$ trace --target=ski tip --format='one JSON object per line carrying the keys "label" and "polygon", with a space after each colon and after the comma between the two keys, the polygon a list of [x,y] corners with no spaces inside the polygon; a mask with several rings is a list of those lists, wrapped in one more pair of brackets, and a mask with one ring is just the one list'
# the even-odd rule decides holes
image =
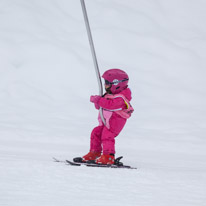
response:
{"label": "ski tip", "polygon": [[52,157],[53,161],[55,162],[59,162],[61,161],[55,158],[56,157]]}
{"label": "ski tip", "polygon": [[52,157],[53,161],[56,162],[66,162],[64,160],[60,160],[54,157]]}

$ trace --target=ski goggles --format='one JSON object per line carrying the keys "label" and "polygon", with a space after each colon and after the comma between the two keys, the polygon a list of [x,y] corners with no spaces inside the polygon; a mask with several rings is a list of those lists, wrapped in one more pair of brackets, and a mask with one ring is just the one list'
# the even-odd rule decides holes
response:
{"label": "ski goggles", "polygon": [[117,85],[121,82],[128,81],[129,79],[118,80],[116,79],[114,80],[112,81],[114,82],[111,82],[107,80],[105,80],[105,85],[113,85],[111,84]]}

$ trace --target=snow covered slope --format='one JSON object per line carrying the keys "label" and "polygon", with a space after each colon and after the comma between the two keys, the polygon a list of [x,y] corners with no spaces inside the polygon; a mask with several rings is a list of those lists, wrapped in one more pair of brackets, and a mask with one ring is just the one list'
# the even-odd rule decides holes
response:
{"label": "snow covered slope", "polygon": [[90,94],[98,94],[98,87],[83,18],[80,1],[64,0],[59,1],[4,0],[0,2],[0,190],[0,206],[67,206],[72,205],[106,206],[136,205],[159,206],[204,206],[206,202],[206,139],[206,84],[205,80],[206,72],[206,29],[205,25],[206,17],[206,2],[202,0],[147,1],[143,0],[86,0],[87,7],[99,65],[101,73],[110,68],[121,68],[129,74],[133,98],[132,102],[135,112],[116,142],[117,156],[124,155],[124,164],[129,164],[138,168],[138,170],[122,170],[79,167],[72,167],[52,162],[52,156],[64,159],[82,155],[88,152],[90,131],[97,123],[97,112],[89,101]]}

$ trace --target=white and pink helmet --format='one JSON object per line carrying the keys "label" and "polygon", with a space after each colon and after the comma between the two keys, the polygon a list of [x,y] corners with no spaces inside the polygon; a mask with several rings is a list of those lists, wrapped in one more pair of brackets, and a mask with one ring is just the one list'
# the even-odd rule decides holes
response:
{"label": "white and pink helmet", "polygon": [[111,89],[112,94],[117,94],[121,92],[123,90],[127,88],[128,84],[129,78],[127,74],[127,73],[122,70],[118,69],[110,69],[105,72],[104,73],[102,76],[104,79],[105,80],[105,84],[111,85],[110,91]]}

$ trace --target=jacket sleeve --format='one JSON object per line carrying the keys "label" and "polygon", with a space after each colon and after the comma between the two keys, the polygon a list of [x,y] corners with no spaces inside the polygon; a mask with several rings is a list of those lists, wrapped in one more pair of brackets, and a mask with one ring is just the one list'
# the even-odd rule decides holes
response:
{"label": "jacket sleeve", "polygon": [[105,98],[102,97],[98,102],[98,105],[101,107],[105,109],[112,110],[121,110],[126,108],[126,105],[123,99],[124,98],[118,97],[113,99],[109,99]]}

